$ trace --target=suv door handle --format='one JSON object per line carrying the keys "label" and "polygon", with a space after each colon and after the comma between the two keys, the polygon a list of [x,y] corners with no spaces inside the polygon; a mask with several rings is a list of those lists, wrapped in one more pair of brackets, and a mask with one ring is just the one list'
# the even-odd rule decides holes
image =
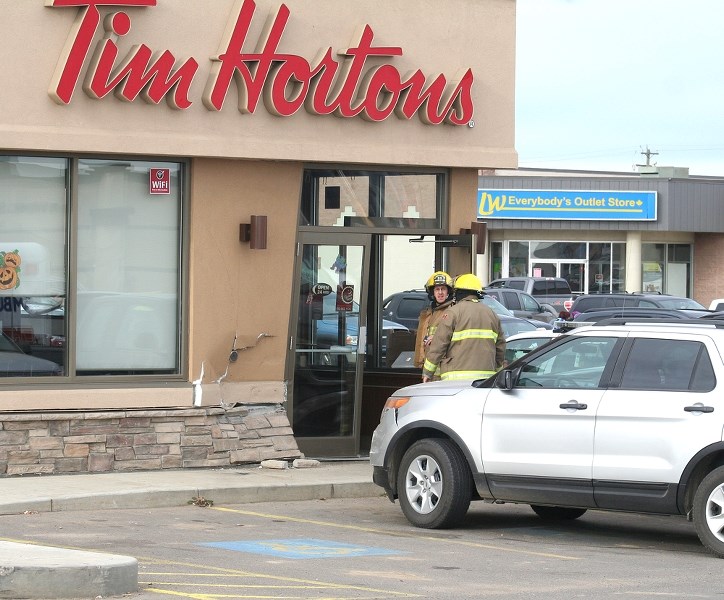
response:
{"label": "suv door handle", "polygon": [[562,409],[567,409],[584,410],[588,408],[586,404],[578,403],[577,401],[572,401],[568,403],[563,403],[558,406]]}
{"label": "suv door handle", "polygon": [[695,412],[710,413],[714,412],[714,407],[707,406],[701,405],[695,405],[691,406],[688,406],[683,409],[687,412]]}

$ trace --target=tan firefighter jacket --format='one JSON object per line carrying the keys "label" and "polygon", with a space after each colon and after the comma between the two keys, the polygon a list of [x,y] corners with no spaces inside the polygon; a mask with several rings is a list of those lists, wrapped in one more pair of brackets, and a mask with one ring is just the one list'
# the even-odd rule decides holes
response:
{"label": "tan firefighter jacket", "polygon": [[466,296],[444,311],[440,317],[434,337],[428,349],[423,368],[423,375],[432,378],[437,370],[442,380],[463,379],[477,379],[490,377],[503,365],[505,350],[505,339],[499,318],[493,311],[474,296]]}
{"label": "tan firefighter jacket", "polygon": [[430,306],[421,311],[419,319],[415,345],[414,364],[415,368],[421,368],[424,363],[425,355],[429,346],[431,339],[434,335],[438,324],[445,310],[453,304],[453,299],[450,298],[440,305]]}

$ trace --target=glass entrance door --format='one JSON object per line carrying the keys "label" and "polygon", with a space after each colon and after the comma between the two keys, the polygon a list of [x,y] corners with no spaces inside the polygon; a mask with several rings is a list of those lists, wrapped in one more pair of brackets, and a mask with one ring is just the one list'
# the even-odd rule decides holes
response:
{"label": "glass entrance door", "polygon": [[366,288],[369,270],[370,236],[366,235],[300,233],[296,272],[297,324],[291,347],[293,354],[293,382],[290,407],[292,425],[299,448],[308,456],[353,456],[359,454],[359,437],[362,376],[367,345]]}
{"label": "glass entrance door", "polygon": [[562,277],[568,281],[573,293],[584,293],[586,284],[585,273],[585,269],[586,261],[556,261],[558,260],[544,261],[537,260],[531,262],[530,269],[531,275],[535,277]]}

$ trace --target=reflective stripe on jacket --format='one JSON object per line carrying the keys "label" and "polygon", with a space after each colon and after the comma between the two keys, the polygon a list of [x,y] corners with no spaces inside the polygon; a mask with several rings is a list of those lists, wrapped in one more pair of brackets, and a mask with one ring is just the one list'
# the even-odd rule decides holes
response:
{"label": "reflective stripe on jacket", "polygon": [[446,310],[442,315],[432,342],[428,349],[423,368],[423,375],[431,378],[439,368],[439,374],[442,380],[487,378],[494,374],[503,364],[505,351],[505,340],[499,318],[493,311],[474,296],[467,296]]}

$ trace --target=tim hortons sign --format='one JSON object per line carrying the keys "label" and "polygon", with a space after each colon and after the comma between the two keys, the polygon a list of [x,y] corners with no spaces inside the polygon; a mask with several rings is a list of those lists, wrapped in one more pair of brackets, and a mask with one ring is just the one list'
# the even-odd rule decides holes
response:
{"label": "tim hortons sign", "polygon": [[[290,9],[284,4],[271,16],[259,40],[247,39],[256,9],[255,0],[237,0],[217,55],[210,57],[211,66],[202,97],[203,104],[209,111],[221,111],[232,82],[238,88],[238,112],[253,115],[261,101],[268,112],[281,117],[291,116],[302,108],[314,115],[334,115],[345,118],[360,117],[377,123],[393,115],[408,120],[417,115],[424,123],[462,125],[472,122],[474,109],[471,93],[474,77],[470,68],[449,81],[442,73],[430,78],[419,69],[403,74],[392,64],[394,58],[404,55],[401,47],[374,45],[374,31],[368,24],[361,28],[351,47],[335,52],[331,47],[322,49],[314,60],[281,50],[283,34],[290,19]],[[173,109],[188,109],[193,103],[189,95],[192,83],[199,72],[199,63],[193,56],[179,61],[170,50],[156,51],[144,43],[136,43],[123,57],[117,40],[131,32],[131,17],[124,11],[110,12],[102,18],[101,7],[153,7],[157,0],[45,0],[48,8],[76,8],[77,16],[59,60],[49,91],[51,98],[59,104],[69,105],[84,68],[83,91],[92,98],[100,100],[112,92],[123,101],[133,102],[140,96],[144,101],[157,104],[164,98]]]}

